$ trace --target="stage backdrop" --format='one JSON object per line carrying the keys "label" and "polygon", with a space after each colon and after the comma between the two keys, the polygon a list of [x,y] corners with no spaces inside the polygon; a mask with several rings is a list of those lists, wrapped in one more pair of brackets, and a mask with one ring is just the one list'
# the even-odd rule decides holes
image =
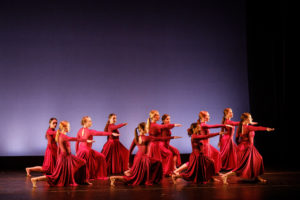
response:
{"label": "stage backdrop", "polygon": [[[242,112],[249,111],[246,57],[245,1],[233,1],[211,0],[209,1],[110,1],[68,1],[1,1],[0,12],[0,119],[1,123],[0,136],[0,156],[14,156],[43,155],[47,144],[45,135],[50,117],[56,117],[60,120],[68,120],[71,124],[70,136],[75,136],[80,127],[80,119],[86,115],[91,116],[94,123],[92,129],[103,130],[110,112],[117,113],[118,123],[127,122],[127,126],[120,129],[120,140],[128,149],[133,138],[134,130],[138,123],[146,120],[151,109],[156,109],[162,114],[167,113],[171,115],[171,122],[180,123],[184,126],[172,130],[172,134],[184,137],[170,142],[183,153],[191,153],[191,143],[186,131],[192,122],[196,122],[200,110],[207,110],[211,116],[210,124],[216,124],[221,122],[224,108],[231,107],[235,115],[233,119],[238,120]],[[107,137],[95,137],[94,149],[101,151]],[[209,140],[217,148],[218,137]],[[210,132],[220,131],[216,129]],[[74,143],[72,149],[74,154]]]}

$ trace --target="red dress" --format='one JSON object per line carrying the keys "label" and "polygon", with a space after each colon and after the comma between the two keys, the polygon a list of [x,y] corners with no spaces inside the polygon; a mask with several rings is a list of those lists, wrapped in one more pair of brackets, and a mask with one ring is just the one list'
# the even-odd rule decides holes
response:
{"label": "red dress", "polygon": [[214,174],[215,176],[215,168],[214,161],[203,152],[205,152],[205,148],[204,141],[211,137],[217,136],[220,133],[212,133],[214,134],[204,135],[197,135],[193,134],[191,138],[192,149],[193,149],[192,153],[191,153],[189,158],[188,167],[186,171],[182,173],[180,173],[181,177],[186,180],[195,183],[205,183],[211,179]]}
{"label": "red dress", "polygon": [[[109,136],[107,141],[104,145],[102,151],[106,159],[107,166],[107,170],[108,174],[121,174],[128,169],[129,152],[123,145],[119,140],[119,136],[115,136],[111,135],[112,136]],[[120,128],[126,125],[127,124],[123,123],[118,125],[113,124],[109,124],[108,127],[108,132],[112,132],[120,134],[119,133],[118,128]]]}
{"label": "red dress", "polygon": [[[160,145],[162,160],[163,170],[164,174],[171,174],[174,170],[174,164],[173,162],[174,156],[177,156],[177,159],[176,166],[180,166],[181,164],[181,162],[180,153],[178,149],[170,145],[170,140],[166,140],[168,141],[162,141],[161,140]],[[162,136],[165,137],[170,137],[172,133],[171,134],[171,130],[167,128],[163,128],[165,129],[162,129]]]}
{"label": "red dress", "polygon": [[[225,134],[224,135],[220,135],[220,151],[222,163],[222,170],[230,171],[231,170],[235,169],[237,165],[237,157],[236,150],[237,146],[233,140],[233,138],[235,129],[234,127],[232,128],[227,128],[227,130]],[[226,119],[224,123],[224,124],[228,125],[237,126],[239,125],[239,122],[236,122]]]}
{"label": "red dress", "polygon": [[255,147],[253,143],[254,141],[255,131],[266,131],[267,129],[266,127],[256,126],[247,125],[243,125],[243,134],[239,135],[240,141],[240,142],[237,148],[237,153],[238,161],[237,166],[233,171],[239,176],[246,179],[250,179],[255,178],[260,175],[263,174],[264,170],[263,159]]}
{"label": "red dress", "polygon": [[134,140],[133,141],[130,148],[130,154],[131,154],[135,146],[138,146],[138,151],[135,156],[133,164],[130,170],[130,176],[122,176],[124,177],[127,184],[132,185],[143,185],[141,184],[150,185],[160,183],[163,174],[161,161],[154,159],[149,156],[149,146],[152,142],[156,141],[160,141],[175,138],[173,137],[158,137],[146,136],[142,135],[142,143],[140,144]]}
{"label": "red dress", "polygon": [[[209,157],[213,160],[214,160],[216,173],[217,173],[221,170],[222,164],[220,152],[215,148],[211,145],[209,143],[209,139],[206,139],[202,142],[204,146],[204,154]],[[201,128],[201,132],[200,130],[201,135],[207,135],[211,132],[210,131],[209,129],[214,128],[223,128],[227,127],[223,124],[211,125],[207,125],[206,123],[202,122],[200,124]]]}
{"label": "red dress", "polygon": [[[92,149],[92,143],[82,142],[81,141],[80,145],[78,140],[76,143],[76,156],[83,159],[87,162],[87,169],[89,177],[90,180],[97,179],[103,179],[107,178],[107,169],[106,164],[105,157],[103,154]],[[93,136],[105,136],[110,135],[113,133],[97,131],[86,128],[82,128],[78,131],[77,136],[77,138],[80,139],[93,140]]]}
{"label": "red dress", "polygon": [[[61,134],[60,135],[58,141],[58,156],[56,166],[52,174],[50,175],[45,175],[47,176],[47,180],[50,186],[77,186],[77,184],[86,184],[88,180],[87,172],[86,168],[86,164],[85,160],[82,159],[75,156],[71,154],[70,144],[69,141],[78,141],[78,139],[74,137],[68,137],[67,135]],[[83,141],[87,141],[85,140],[80,140]]]}
{"label": "red dress", "polygon": [[[162,129],[172,129],[174,126],[174,124],[164,124],[150,123],[149,134],[150,136],[155,137],[161,137],[162,135]],[[152,158],[156,159],[160,161],[162,161],[160,145],[160,141],[151,141],[149,145],[149,156]]]}
{"label": "red dress", "polygon": [[52,174],[55,168],[57,159],[57,145],[55,140],[56,132],[54,129],[49,128],[46,133],[46,135],[48,142],[44,157],[44,159],[42,167],[42,172],[45,174]]}

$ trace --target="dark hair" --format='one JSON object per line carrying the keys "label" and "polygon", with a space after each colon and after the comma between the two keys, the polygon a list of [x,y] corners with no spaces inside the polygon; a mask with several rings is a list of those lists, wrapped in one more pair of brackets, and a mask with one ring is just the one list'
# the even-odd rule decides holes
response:
{"label": "dark hair", "polygon": [[108,132],[108,128],[110,119],[112,116],[116,116],[116,114],[114,113],[110,113],[112,114],[109,114],[107,123],[106,124],[104,130],[106,132]]}
{"label": "dark hair", "polygon": [[193,131],[198,125],[198,123],[193,123],[191,124],[189,129],[187,129],[188,135],[190,138],[194,133],[194,131]]}
{"label": "dark hair", "polygon": [[139,138],[138,130],[139,128],[145,131],[146,125],[146,123],[144,122],[140,122],[142,123],[139,123],[138,127],[135,128],[135,133],[134,131],[135,137],[134,138],[137,143],[138,141],[138,136]]}
{"label": "dark hair", "polygon": [[[54,120],[58,121],[57,118],[53,117],[52,116],[49,120],[49,124]],[[47,139],[47,132],[46,130],[45,138]],[[49,125],[48,130],[50,127]]]}
{"label": "dark hair", "polygon": [[239,124],[238,127],[236,135],[236,142],[239,143],[239,140],[242,134],[243,134],[242,131],[243,122],[247,119],[249,118],[250,114],[251,113],[244,113],[241,115],[241,119]]}
{"label": "dark hair", "polygon": [[165,114],[161,117],[162,121],[162,125],[163,124],[165,123],[163,122],[166,118],[170,116],[169,114]]}

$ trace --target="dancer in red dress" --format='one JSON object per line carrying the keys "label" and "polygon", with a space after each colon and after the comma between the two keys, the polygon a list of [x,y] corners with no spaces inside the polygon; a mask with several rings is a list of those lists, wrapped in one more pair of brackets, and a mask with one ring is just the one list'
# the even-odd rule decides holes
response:
{"label": "dancer in red dress", "polygon": [[[131,154],[135,146],[138,146],[138,151],[134,158],[134,161],[132,166],[128,173],[124,176],[110,176],[111,185],[114,186],[117,179],[129,185],[143,185],[141,184],[150,185],[160,183],[163,175],[162,168],[162,164],[159,160],[149,157],[149,144],[154,141],[160,141],[172,139],[181,138],[176,136],[170,137],[158,137],[146,136],[146,126],[144,122],[141,122],[135,130],[135,137],[130,148],[130,154]],[[140,135],[137,134],[139,130]]]}
{"label": "dancer in red dress", "polygon": [[[108,174],[121,174],[128,169],[129,156],[129,152],[123,145],[119,140],[119,136],[116,136],[113,135],[109,136],[107,141],[104,145],[102,151],[102,152],[105,156],[107,165],[107,170]],[[123,123],[116,125],[115,124],[117,120],[117,115],[113,113],[109,115],[109,118],[105,127],[104,131],[109,132],[111,132],[119,134],[119,133],[118,129],[126,125],[127,125],[127,123]]]}
{"label": "dancer in red dress", "polygon": [[[150,136],[155,137],[161,137],[162,135],[162,129],[171,129],[174,127],[179,127],[182,125],[180,124],[158,124],[156,123],[160,118],[159,112],[156,110],[151,110],[149,114],[149,118],[148,118],[146,126],[146,130],[149,134]],[[162,162],[162,151],[160,145],[161,142],[159,141],[152,141],[150,144],[149,149],[149,153],[150,157],[158,160]],[[168,162],[172,163],[172,154],[169,154],[167,163]],[[164,175],[167,175],[169,171],[167,168],[166,168],[164,172]]]}
{"label": "dancer in red dress", "polygon": [[[181,162],[180,153],[178,149],[170,145],[170,140],[166,140],[168,141],[161,141],[160,143],[160,147],[161,151],[163,168],[164,174],[169,175],[171,175],[174,170],[178,168],[176,167],[181,165]],[[170,124],[170,115],[166,114],[165,113],[162,117],[162,124]],[[170,129],[166,128],[163,128],[165,129],[162,129],[162,137],[168,137],[172,134]]]}
{"label": "dancer in red dress", "polygon": [[57,145],[55,139],[56,132],[55,129],[57,125],[57,119],[55,118],[51,118],[49,121],[49,127],[47,131],[45,136],[48,142],[44,157],[44,161],[42,166],[40,166],[30,167],[26,168],[27,176],[31,176],[30,173],[32,171],[36,171],[41,172],[45,174],[52,174],[52,173],[54,170],[56,165],[57,155]]}
{"label": "dancer in red dress", "polygon": [[[202,142],[204,146],[204,154],[214,160],[216,173],[219,173],[220,169],[221,171],[222,164],[220,152],[210,144],[209,143],[209,139],[204,139]],[[213,128],[223,128],[227,127],[223,124],[209,125],[205,123],[210,120],[210,116],[208,112],[206,111],[201,111],[199,114],[198,124],[199,123],[201,127],[200,133],[202,134],[200,135],[207,135],[210,133],[210,129]]]}
{"label": "dancer in red dress", "polygon": [[264,171],[263,159],[257,150],[254,145],[254,141],[255,131],[274,131],[274,128],[270,128],[257,126],[248,125],[252,123],[252,117],[250,113],[242,113],[241,120],[237,131],[238,137],[240,141],[237,150],[237,154],[238,160],[237,167],[233,170],[227,173],[222,176],[223,182],[225,184],[227,184],[227,178],[234,175],[238,176],[245,179],[255,179],[261,182],[265,183],[267,181],[261,177]]}
{"label": "dancer in red dress", "polygon": [[209,181],[215,174],[216,176],[215,169],[215,165],[213,160],[205,154],[205,146],[204,141],[209,138],[212,137],[222,134],[222,132],[218,133],[208,134],[204,135],[200,135],[200,125],[197,123],[193,123],[188,130],[188,135],[191,136],[192,153],[190,155],[187,169],[185,172],[178,174],[172,174],[172,179],[175,185],[178,178],[182,178],[188,181],[195,183],[205,183]]}
{"label": "dancer in red dress", "polygon": [[[105,157],[103,154],[92,149],[92,143],[82,142],[77,141],[76,144],[76,156],[85,160],[87,164],[87,168],[89,177],[89,180],[100,179],[106,179],[107,177],[107,167]],[[111,132],[105,132],[88,129],[92,126],[92,121],[90,117],[86,116],[82,118],[81,123],[83,127],[78,131],[77,136],[78,139],[82,139],[93,140],[93,136],[111,136],[112,134]],[[120,134],[114,133],[113,133],[114,136],[118,136]]]}
{"label": "dancer in red dress", "polygon": [[37,187],[37,181],[47,181],[50,186],[77,186],[77,184],[89,184],[87,177],[86,162],[82,159],[75,156],[71,154],[70,141],[93,142],[95,142],[91,140],[81,139],[74,137],[69,137],[66,135],[70,128],[70,123],[66,121],[60,122],[58,131],[57,131],[55,139],[58,144],[58,156],[56,166],[52,174],[50,175],[46,175],[34,178],[30,178],[34,188]]}

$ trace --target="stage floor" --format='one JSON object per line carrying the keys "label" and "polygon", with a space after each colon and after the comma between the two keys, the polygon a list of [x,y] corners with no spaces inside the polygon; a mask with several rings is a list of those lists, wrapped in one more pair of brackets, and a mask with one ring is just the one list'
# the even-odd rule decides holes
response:
{"label": "stage floor", "polygon": [[[24,199],[47,199],[51,200],[68,199],[80,200],[91,199],[128,199],[133,200],[137,199],[141,200],[174,199],[206,199],[249,199],[253,200],[264,199],[286,199],[293,196],[293,199],[300,199],[300,171],[266,171],[263,177],[268,180],[268,184],[262,184],[242,181],[235,178],[229,180],[230,185],[223,185],[218,182],[199,185],[193,184],[188,184],[182,180],[178,180],[176,185],[172,184],[171,178],[164,178],[161,185],[147,186],[139,186],[133,187],[120,184],[115,187],[111,187],[108,180],[106,181],[101,180],[93,181],[93,186],[61,187],[49,187],[46,182],[38,182],[38,188],[33,189],[29,178],[25,177],[25,171],[2,171],[0,174],[0,199],[10,200],[13,199],[19,200]],[[32,173],[33,176],[41,175],[38,173]]]}

